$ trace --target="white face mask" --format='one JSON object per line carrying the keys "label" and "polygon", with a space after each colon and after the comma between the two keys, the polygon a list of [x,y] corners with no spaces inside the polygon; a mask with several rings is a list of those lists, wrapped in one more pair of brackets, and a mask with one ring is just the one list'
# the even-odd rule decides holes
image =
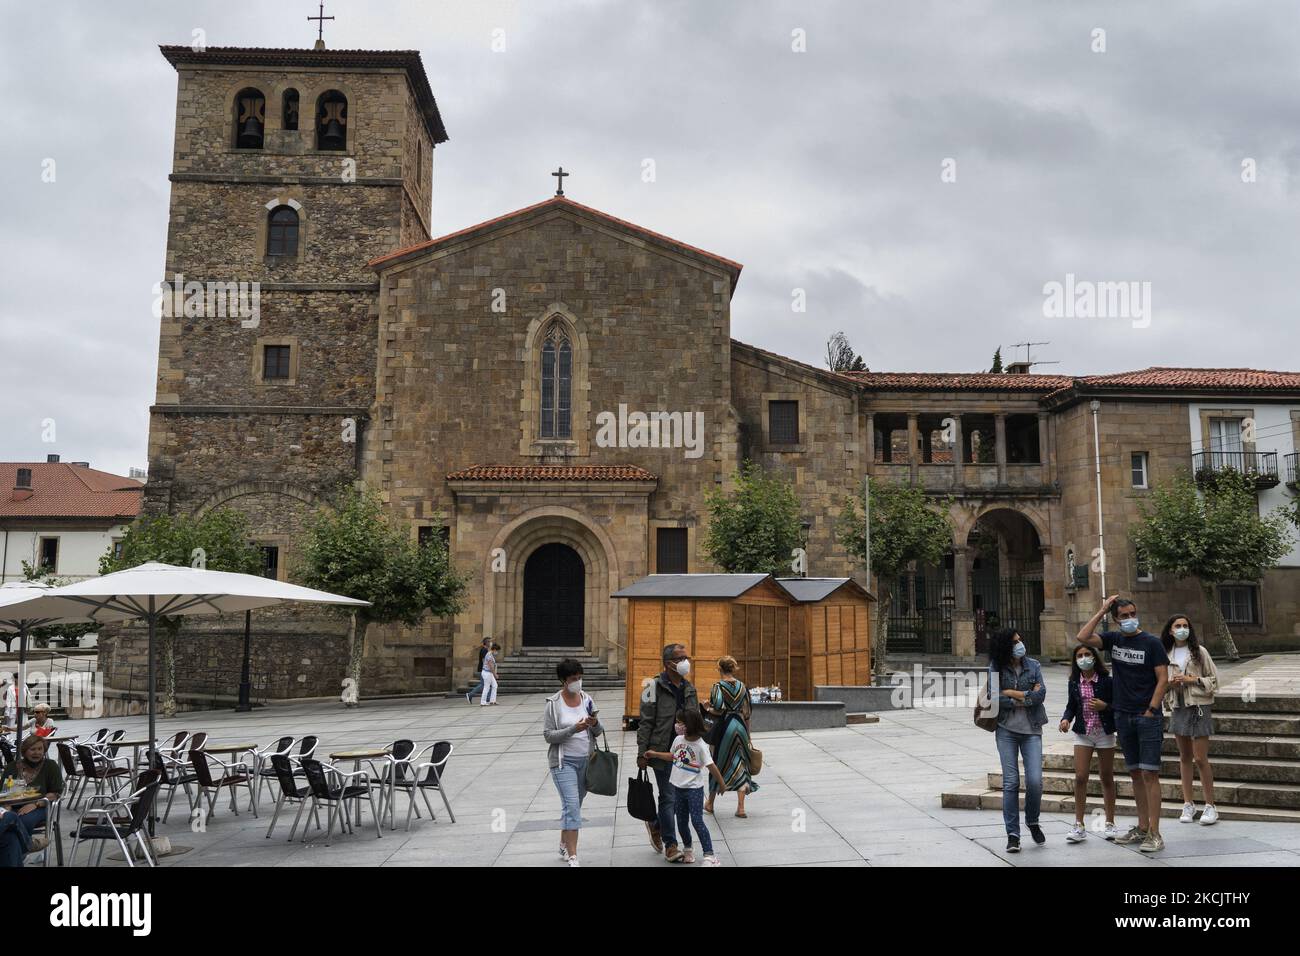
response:
{"label": "white face mask", "polygon": [[1189,628],[1181,627],[1173,628],[1173,636],[1176,641],[1181,642],[1185,642],[1189,640],[1190,634]]}
{"label": "white face mask", "polygon": [[690,673],[691,666],[690,661],[683,659],[685,660],[678,661],[675,666],[678,674],[684,677]]}
{"label": "white face mask", "polygon": [[577,694],[581,693],[582,687],[582,679],[580,678],[574,680],[567,685],[567,688],[570,693]]}

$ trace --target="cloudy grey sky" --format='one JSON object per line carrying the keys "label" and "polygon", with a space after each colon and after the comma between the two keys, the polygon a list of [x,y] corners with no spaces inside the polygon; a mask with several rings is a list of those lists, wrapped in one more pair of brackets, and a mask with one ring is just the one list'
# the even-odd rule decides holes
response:
{"label": "cloudy grey sky", "polygon": [[[434,156],[434,228],[440,235],[546,198],[557,162],[574,171],[565,189],[572,198],[745,264],[732,307],[734,337],[820,365],[827,336],[842,328],[874,370],[984,370],[996,345],[1047,340],[1035,356],[1061,361],[1040,371],[1089,374],[1160,364],[1300,369],[1300,324],[1296,320],[1300,163],[1300,9],[1290,3],[1189,0],[1170,2],[778,2],[774,0],[482,0],[451,2],[332,0],[331,48],[418,48],[452,138]],[[121,473],[146,463],[147,407],[153,401],[158,329],[149,307],[164,258],[176,75],[155,48],[206,31],[208,45],[310,46],[312,2],[82,2],[4,5],[0,53],[5,109],[0,208],[0,460],[41,460],[51,452]],[[1087,280],[1151,282],[1151,320],[1044,317],[1043,286],[1070,273]],[[807,313],[792,313],[792,289],[806,289]],[[1242,182],[1242,161],[1255,160],[1258,180]],[[655,160],[656,182],[642,182],[642,160]],[[56,182],[41,182],[45,159],[56,160]],[[944,160],[956,160],[956,182],[941,181]],[[804,30],[806,52],[793,51],[793,30]],[[41,440],[45,420],[54,420],[55,442]],[[1096,28],[1105,30],[1105,52],[1094,52]],[[491,49],[498,28],[506,49]]]}

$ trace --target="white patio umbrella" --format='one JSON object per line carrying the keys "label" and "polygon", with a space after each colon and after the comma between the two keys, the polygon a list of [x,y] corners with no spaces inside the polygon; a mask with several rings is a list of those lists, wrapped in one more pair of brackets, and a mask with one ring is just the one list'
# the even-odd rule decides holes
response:
{"label": "white patio umbrella", "polygon": [[15,690],[17,743],[21,744],[25,707],[27,643],[30,632],[38,628],[67,624],[80,624],[91,620],[89,610],[78,602],[50,597],[55,588],[47,583],[38,581],[23,581],[0,584],[0,633],[17,633],[19,642],[19,654],[17,683]]}
{"label": "white patio umbrella", "polygon": [[82,618],[105,622],[144,618],[148,625],[148,703],[150,754],[156,748],[155,637],[158,618],[239,612],[290,602],[314,603],[350,607],[370,606],[368,602],[248,574],[217,571],[152,562],[54,589],[32,603],[39,612],[47,601],[51,609],[66,607],[65,601],[86,611]]}

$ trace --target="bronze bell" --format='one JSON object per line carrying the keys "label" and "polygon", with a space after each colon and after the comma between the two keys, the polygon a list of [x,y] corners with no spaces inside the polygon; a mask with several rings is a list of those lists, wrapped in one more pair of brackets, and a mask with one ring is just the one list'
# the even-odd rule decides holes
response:
{"label": "bronze bell", "polygon": [[249,115],[242,125],[239,133],[237,146],[241,148],[260,148],[263,143],[263,127],[256,115]]}
{"label": "bronze bell", "polygon": [[344,128],[337,118],[331,117],[326,124],[321,139],[321,148],[333,150],[342,150],[346,148],[346,136]]}

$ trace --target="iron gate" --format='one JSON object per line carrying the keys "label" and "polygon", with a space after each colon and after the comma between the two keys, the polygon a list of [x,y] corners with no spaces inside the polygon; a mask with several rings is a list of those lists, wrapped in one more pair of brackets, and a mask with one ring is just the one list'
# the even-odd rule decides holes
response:
{"label": "iron gate", "polygon": [[971,579],[972,605],[975,613],[976,653],[987,655],[989,634],[1003,627],[1010,627],[1018,631],[1030,656],[1041,653],[1040,615],[1044,607],[1043,581],[1020,578],[982,579],[973,575]]}
{"label": "iron gate", "polygon": [[892,599],[887,640],[887,651],[891,653],[916,653],[949,654],[952,648],[952,632],[951,619],[954,600],[951,577],[943,574],[927,576],[917,574],[901,576],[891,588]]}

